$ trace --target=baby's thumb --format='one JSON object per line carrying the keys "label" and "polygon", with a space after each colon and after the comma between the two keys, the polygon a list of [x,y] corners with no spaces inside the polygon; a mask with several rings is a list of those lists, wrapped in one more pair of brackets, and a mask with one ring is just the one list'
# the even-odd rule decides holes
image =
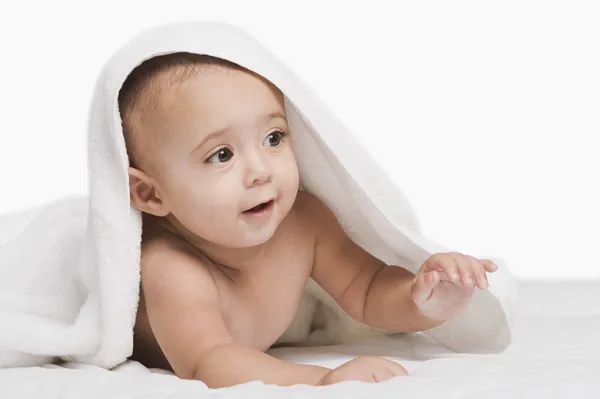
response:
{"label": "baby's thumb", "polygon": [[431,271],[418,275],[413,285],[412,292],[412,297],[413,301],[424,301],[430,298],[434,288],[438,283],[440,277],[438,271]]}

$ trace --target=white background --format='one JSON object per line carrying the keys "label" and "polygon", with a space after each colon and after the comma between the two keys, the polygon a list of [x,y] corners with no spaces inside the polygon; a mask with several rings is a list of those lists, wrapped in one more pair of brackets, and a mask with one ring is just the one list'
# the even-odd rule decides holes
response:
{"label": "white background", "polygon": [[402,2],[266,1],[195,1],[153,1],[2,2],[0,9],[0,214],[21,209],[68,195],[85,195],[87,188],[85,141],[88,106],[94,81],[104,62],[115,50],[139,30],[156,24],[185,19],[217,19],[237,24],[259,38],[296,71],[356,135],[409,197],[421,221],[424,234],[449,247],[479,256],[494,255],[504,258],[516,276],[538,278],[600,277],[600,146],[600,10],[595,1]]}

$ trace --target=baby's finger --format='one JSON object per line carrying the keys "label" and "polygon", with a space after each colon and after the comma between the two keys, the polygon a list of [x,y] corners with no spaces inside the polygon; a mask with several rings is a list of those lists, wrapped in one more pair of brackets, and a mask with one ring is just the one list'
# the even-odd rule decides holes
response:
{"label": "baby's finger", "polygon": [[376,371],[372,374],[373,381],[376,382],[380,382],[388,380],[396,376],[392,373],[392,371],[387,368],[383,368]]}
{"label": "baby's finger", "polygon": [[445,256],[441,256],[436,259],[436,263],[443,271],[443,272],[449,280],[456,284],[460,281],[460,274],[457,267],[456,263],[452,257]]}
{"label": "baby's finger", "polygon": [[462,284],[467,287],[472,287],[474,283],[473,275],[471,266],[469,261],[463,254],[453,253],[452,256],[456,263],[460,272]]}
{"label": "baby's finger", "polygon": [[486,275],[485,270],[481,262],[477,258],[467,255],[467,259],[469,260],[475,278],[477,283],[477,286],[481,289],[485,289],[489,286]]}
{"label": "baby's finger", "polygon": [[412,292],[412,299],[417,302],[418,301],[423,301],[427,300],[431,296],[433,289],[439,282],[439,273],[436,271],[430,271],[432,272],[423,273],[417,276],[417,280],[414,285]]}
{"label": "baby's finger", "polygon": [[409,376],[408,372],[404,367],[397,363],[393,361],[390,361],[388,368],[393,375],[396,376]]}
{"label": "baby's finger", "polygon": [[498,268],[498,267],[495,263],[490,260],[486,259],[481,259],[480,261],[482,265],[483,265],[487,272],[495,272]]}

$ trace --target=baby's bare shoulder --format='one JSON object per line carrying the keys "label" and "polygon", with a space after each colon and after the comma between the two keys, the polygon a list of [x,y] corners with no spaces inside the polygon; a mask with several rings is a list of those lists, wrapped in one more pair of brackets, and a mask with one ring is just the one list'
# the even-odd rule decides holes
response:
{"label": "baby's bare shoulder", "polygon": [[303,191],[299,191],[293,210],[295,215],[296,222],[301,225],[305,230],[314,233],[316,233],[329,225],[338,223],[335,216],[326,204],[314,195]]}
{"label": "baby's bare shoulder", "polygon": [[204,291],[208,297],[217,295],[216,286],[208,264],[196,252],[191,249],[187,243],[176,237],[156,237],[142,246],[141,257],[141,270],[142,284],[147,297],[149,291],[158,296],[170,296],[173,291],[182,294],[186,293],[185,287],[193,287],[197,290]]}

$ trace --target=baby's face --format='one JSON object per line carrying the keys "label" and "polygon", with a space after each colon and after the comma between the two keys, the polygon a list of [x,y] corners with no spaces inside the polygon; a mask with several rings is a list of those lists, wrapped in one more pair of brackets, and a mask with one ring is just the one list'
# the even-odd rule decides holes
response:
{"label": "baby's face", "polygon": [[153,149],[152,161],[159,173],[157,177],[161,197],[175,219],[190,233],[211,243],[229,247],[243,247],[262,244],[271,237],[280,223],[290,210],[295,200],[299,182],[298,171],[290,140],[282,93],[259,77],[246,72],[226,69],[204,68],[195,76],[190,78],[178,89],[172,89],[161,101],[158,112],[152,117],[152,126],[157,129],[161,144]]}

